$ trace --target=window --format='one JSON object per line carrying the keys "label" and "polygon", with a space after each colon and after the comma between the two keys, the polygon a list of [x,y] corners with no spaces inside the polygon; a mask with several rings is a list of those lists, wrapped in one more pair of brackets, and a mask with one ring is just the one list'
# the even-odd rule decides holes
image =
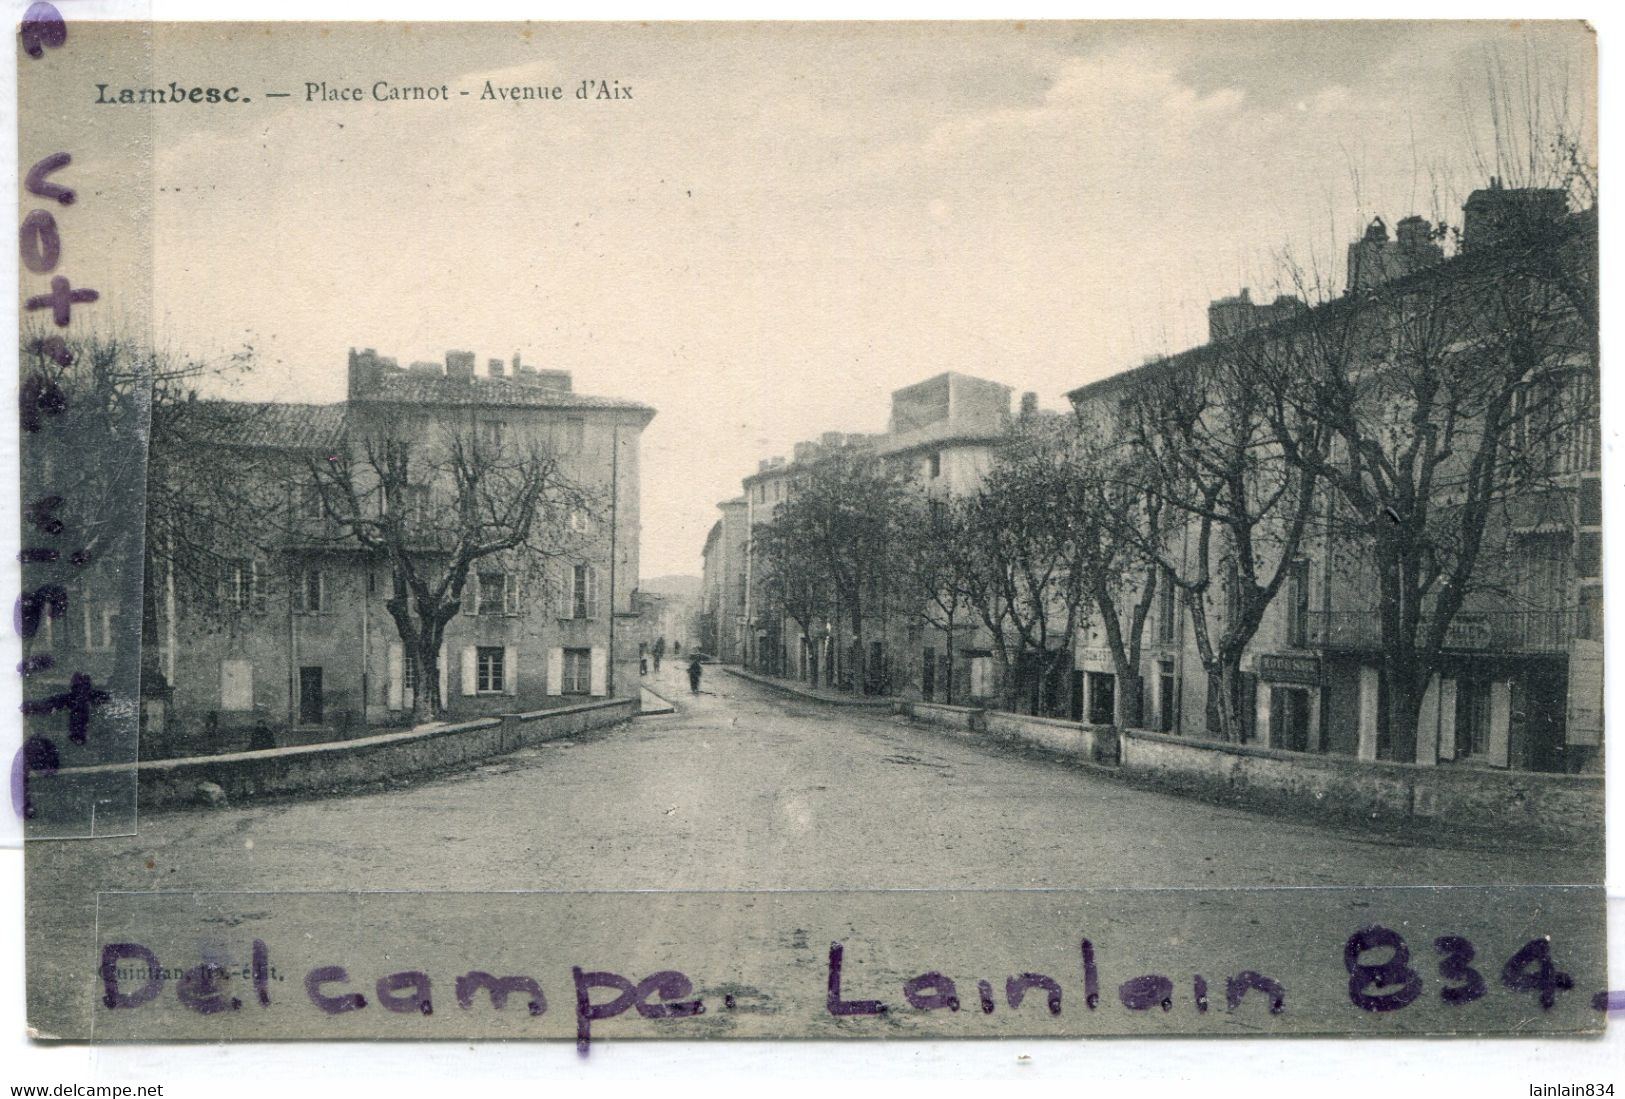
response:
{"label": "window", "polygon": [[418,671],[417,660],[412,652],[406,651],[401,662],[401,679],[403,691],[415,695],[418,681]]}
{"label": "window", "polygon": [[89,651],[105,651],[112,648],[116,622],[119,616],[119,607],[114,603],[98,600],[87,600],[84,605],[85,623],[85,648]]}
{"label": "window", "polygon": [[1579,521],[1581,526],[1596,526],[1601,525],[1602,503],[1601,480],[1594,477],[1588,477],[1581,480],[1579,488]]}
{"label": "window", "polygon": [[506,574],[498,572],[484,572],[479,574],[477,588],[478,613],[482,615],[500,615],[507,612],[507,597],[508,579]]}
{"label": "window", "polygon": [[1299,558],[1291,563],[1287,581],[1287,645],[1298,649],[1307,645],[1310,592],[1309,561]]}
{"label": "window", "polygon": [[568,523],[571,531],[578,534],[590,534],[592,525],[590,515],[585,509],[577,508],[571,510],[569,514]]}
{"label": "window", "polygon": [[597,617],[597,607],[596,574],[592,566],[585,564],[574,565],[570,578],[571,586],[569,608],[570,612],[569,617],[577,619],[589,619]]}
{"label": "window", "polygon": [[1577,572],[1580,577],[1593,578],[1600,576],[1601,554],[1601,536],[1599,532],[1589,531],[1580,534],[1578,540]]}
{"label": "window", "polygon": [[1491,718],[1489,685],[1488,681],[1462,679],[1457,682],[1456,717],[1456,753],[1457,757],[1488,755]]}
{"label": "window", "polygon": [[319,569],[306,569],[298,571],[295,578],[294,609],[297,613],[314,615],[324,613],[328,610],[324,572]]}
{"label": "window", "polygon": [[589,695],[591,690],[591,651],[585,648],[568,648],[563,651],[563,677],[561,688],[562,694],[573,695]]}
{"label": "window", "polygon": [[933,452],[928,459],[928,476],[933,479],[940,477],[941,473],[941,452]]}
{"label": "window", "polygon": [[505,686],[504,648],[498,646],[480,646],[476,652],[476,693],[503,693]]}
{"label": "window", "polygon": [[1170,644],[1175,640],[1176,618],[1176,601],[1171,572],[1162,568],[1159,580],[1159,588],[1157,596],[1156,639],[1161,644]]}
{"label": "window", "polygon": [[312,480],[304,483],[302,487],[300,507],[300,516],[306,519],[322,519],[324,515],[322,489],[317,481]]}
{"label": "window", "polygon": [[[431,514],[431,487],[425,484],[407,484],[396,488],[393,493],[395,501],[394,506],[398,511],[402,520],[407,523],[421,522]],[[391,505],[387,495],[385,501],[386,512]]]}
{"label": "window", "polygon": [[495,420],[484,420],[479,424],[479,441],[482,446],[491,450],[499,450],[503,445],[506,432],[506,425],[503,421]]}
{"label": "window", "polygon": [[228,606],[239,611],[265,612],[266,600],[261,569],[258,561],[250,559],[236,559],[227,566],[225,581],[225,600]]}

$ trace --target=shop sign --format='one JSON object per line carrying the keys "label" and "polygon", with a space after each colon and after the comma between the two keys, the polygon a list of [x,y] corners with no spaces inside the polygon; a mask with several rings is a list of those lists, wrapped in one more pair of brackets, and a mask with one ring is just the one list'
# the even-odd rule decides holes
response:
{"label": "shop sign", "polygon": [[1300,654],[1265,654],[1257,656],[1257,673],[1261,679],[1269,682],[1290,683],[1317,686],[1320,681],[1320,661],[1317,656]]}

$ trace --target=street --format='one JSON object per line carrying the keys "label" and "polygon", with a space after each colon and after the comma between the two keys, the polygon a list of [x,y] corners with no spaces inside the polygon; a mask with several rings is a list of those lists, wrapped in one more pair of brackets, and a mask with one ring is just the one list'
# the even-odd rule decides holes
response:
{"label": "street", "polygon": [[[1156,889],[1586,883],[1600,879],[1595,863],[1560,852],[1424,848],[1161,795],[1050,761],[984,747],[877,712],[792,700],[709,666],[699,695],[690,695],[679,663],[669,662],[648,682],[679,706],[676,714],[647,717],[572,741],[549,742],[444,778],[330,798],[145,814],[137,837],[29,844],[29,945],[49,979],[31,988],[36,1011],[81,1010],[97,912],[95,891],[655,891]],[[802,964],[818,964],[816,936],[797,942]],[[1326,933],[1340,942],[1352,917],[1344,911]]]}
{"label": "street", "polygon": [[699,696],[690,696],[681,665],[668,661],[649,682],[681,709],[580,739],[539,745],[446,778],[325,799],[142,814],[138,837],[33,845],[72,880],[93,861],[103,888],[370,889],[811,889],[1260,886],[1579,883],[1598,881],[1595,862],[1560,852],[1416,847],[1151,792],[1049,761],[1021,757],[876,713],[787,698],[708,666]]}

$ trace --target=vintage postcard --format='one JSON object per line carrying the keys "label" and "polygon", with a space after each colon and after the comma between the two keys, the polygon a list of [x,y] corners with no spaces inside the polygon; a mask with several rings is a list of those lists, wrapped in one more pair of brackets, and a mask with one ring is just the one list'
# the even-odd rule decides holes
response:
{"label": "vintage postcard", "polygon": [[17,31],[22,725],[11,791],[26,832],[26,983],[30,1032],[40,1040],[269,1039],[617,1039],[1598,1034],[1609,1019],[1603,856],[1605,752],[1595,38],[1584,23],[97,23],[36,3]]}

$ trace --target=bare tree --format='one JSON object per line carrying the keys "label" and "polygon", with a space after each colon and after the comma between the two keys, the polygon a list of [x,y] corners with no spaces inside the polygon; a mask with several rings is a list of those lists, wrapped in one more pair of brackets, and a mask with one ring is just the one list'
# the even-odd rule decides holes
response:
{"label": "bare tree", "polygon": [[[1280,338],[1250,342],[1250,367],[1272,394],[1268,413],[1283,454],[1295,469],[1328,485],[1334,494],[1325,514],[1354,565],[1368,562],[1374,575],[1387,706],[1384,720],[1388,751],[1396,758],[1411,758],[1424,693],[1459,614],[1477,592],[1496,591],[1507,582],[1508,553],[1495,554],[1495,541],[1512,529],[1508,508],[1551,512],[1522,518],[1525,525],[1566,524],[1568,502],[1549,493],[1596,418],[1596,331],[1593,321],[1595,222],[1583,216],[1531,219],[1520,196],[1508,195],[1511,218],[1500,223],[1496,237],[1441,267],[1393,284],[1363,289],[1317,308]],[[1305,446],[1295,425],[1309,419],[1321,424],[1332,446]]]}
{"label": "bare tree", "polygon": [[978,493],[966,502],[966,542],[973,552],[973,566],[967,573],[967,597],[992,637],[1003,672],[1004,703],[1011,710],[1020,708],[1023,689],[1039,691],[1070,656],[1070,646],[1088,590],[1087,569],[1080,564],[1080,545],[1095,532],[1087,529],[1085,487],[1052,429],[1034,423],[1018,424],[1001,447]]}
{"label": "bare tree", "polygon": [[1138,536],[1139,548],[1160,566],[1164,578],[1184,594],[1197,648],[1208,682],[1211,715],[1223,740],[1240,741],[1244,732],[1242,657],[1295,561],[1314,510],[1316,474],[1309,466],[1288,463],[1276,433],[1288,433],[1302,454],[1319,454],[1324,446],[1325,429],[1312,417],[1272,420],[1271,395],[1252,368],[1255,355],[1243,348],[1267,337],[1265,333],[1252,333],[1202,349],[1187,358],[1154,365],[1123,403],[1122,425],[1131,444],[1133,464],[1147,475],[1128,482],[1154,494],[1163,521],[1150,537]]}
{"label": "bare tree", "polygon": [[354,544],[385,559],[391,571],[391,593],[385,603],[417,674],[412,713],[416,721],[430,720],[444,708],[439,693],[439,655],[446,626],[463,606],[465,591],[479,562],[502,561],[506,575],[537,582],[544,578],[548,561],[571,557],[570,515],[588,506],[587,495],[565,477],[557,460],[546,447],[484,438],[467,429],[444,426],[433,428],[399,419],[370,427],[353,425],[345,441],[330,454],[307,459],[308,489],[315,495],[305,513],[317,510],[332,527],[329,542]]}
{"label": "bare tree", "polygon": [[[797,623],[803,635],[811,637],[815,622],[828,601],[829,582],[822,560],[808,543],[791,535],[793,524],[770,522],[755,527],[752,537],[753,580],[767,614],[779,614]],[[813,685],[817,685],[816,663]]]}
{"label": "bare tree", "polygon": [[944,688],[948,702],[954,701],[954,647],[956,631],[972,613],[972,593],[975,582],[976,554],[970,539],[969,513],[962,500],[918,495],[910,500],[902,515],[900,545],[897,557],[900,588],[912,604],[917,604],[919,617],[945,634],[945,667]]}
{"label": "bare tree", "polygon": [[[228,382],[252,367],[252,347],[213,362],[168,352],[129,336],[94,332],[69,342],[34,329],[23,336],[22,423],[25,441],[21,474],[27,516],[34,531],[71,544],[71,552],[31,559],[31,572],[49,569],[65,605],[84,595],[82,581],[92,573],[107,580],[139,561],[140,599],[142,678],[158,683],[158,595],[172,582],[195,592],[212,592],[232,550],[265,524],[243,461],[219,462],[219,443],[241,431],[223,430],[218,403],[196,400],[195,386]],[[241,406],[239,420],[251,417],[253,406]]]}
{"label": "bare tree", "polygon": [[898,518],[903,507],[904,489],[900,478],[872,454],[857,447],[828,454],[793,478],[790,497],[777,510],[773,526],[795,549],[791,560],[810,572],[814,568],[828,580],[829,589],[850,629],[855,655],[850,665],[857,689],[867,692],[877,689],[879,669],[869,668],[866,644],[866,621],[892,583],[898,539]]}
{"label": "bare tree", "polygon": [[1146,552],[1146,547],[1164,545],[1163,501],[1149,470],[1141,469],[1133,449],[1114,439],[1106,440],[1077,408],[1071,437],[1066,443],[1072,475],[1079,487],[1080,509],[1073,518],[1076,560],[1084,578],[1084,590],[1101,624],[1119,684],[1116,720],[1133,728],[1144,721],[1144,687],[1141,667],[1145,628],[1159,588],[1159,555]]}

